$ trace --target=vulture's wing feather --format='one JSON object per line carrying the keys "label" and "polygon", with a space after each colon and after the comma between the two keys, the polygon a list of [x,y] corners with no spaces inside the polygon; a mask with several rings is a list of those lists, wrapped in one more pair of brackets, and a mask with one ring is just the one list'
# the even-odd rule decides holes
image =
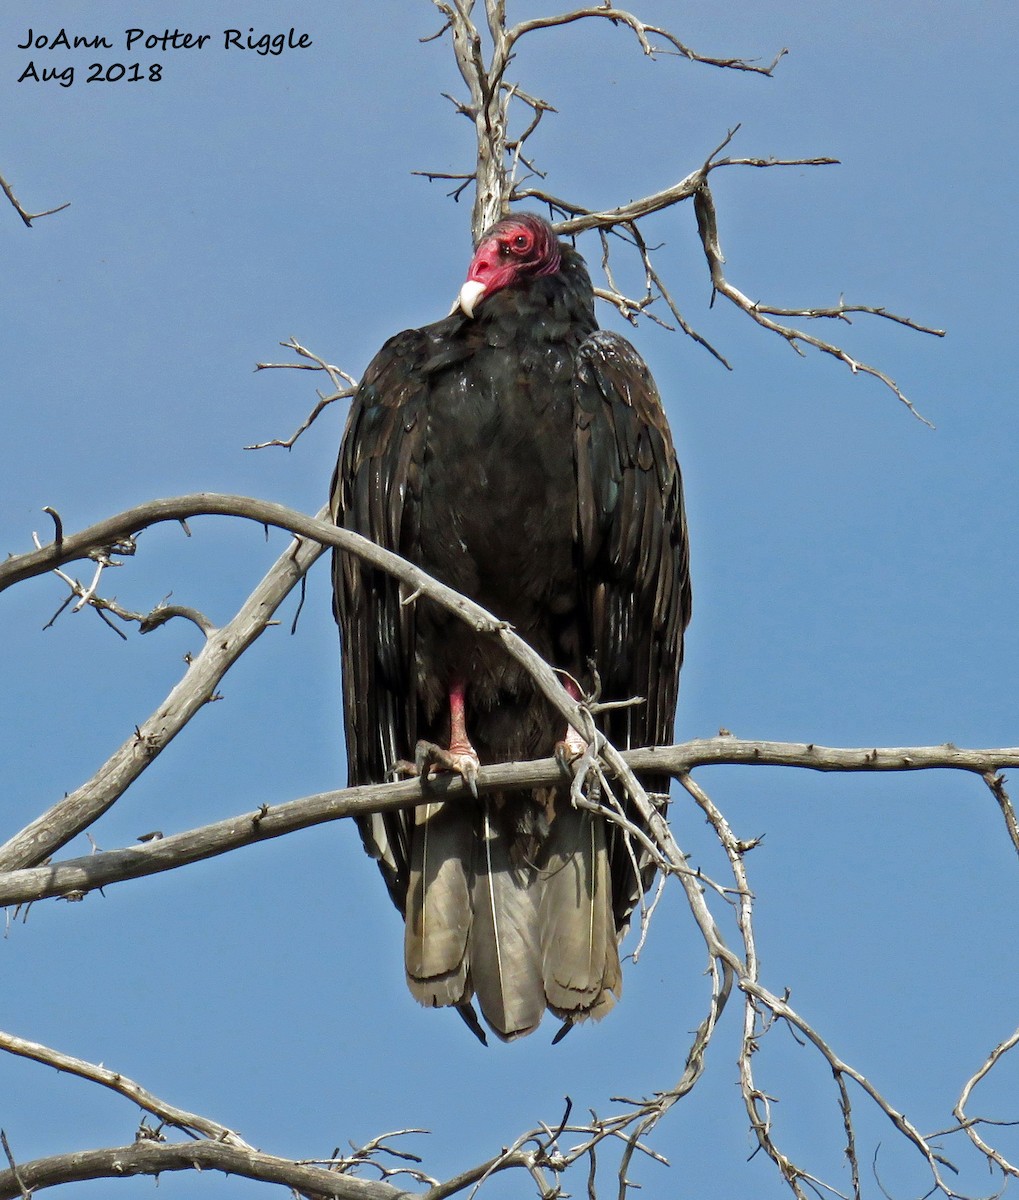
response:
{"label": "vulture's wing feather", "polygon": [[[429,377],[425,369],[432,345],[428,330],[408,330],[389,340],[367,368],[352,403],[333,486],[332,500],[336,524],[358,531],[384,547],[413,558],[418,534],[421,466],[424,448]],[[401,604],[401,588],[393,577],[365,565],[354,556],[338,552],[334,556],[334,606],[343,631],[343,684],[349,785],[384,781],[396,761],[409,752],[417,740],[415,690],[413,684],[414,606]],[[395,904],[404,913],[410,868],[412,813],[375,814],[358,822],[367,851],[378,860]]]}
{"label": "vulture's wing feather", "polygon": [[[603,713],[602,726],[610,741],[621,749],[671,742],[683,648],[683,634],[691,613],[688,547],[681,479],[669,430],[656,385],[641,357],[622,336],[598,330],[586,339],[579,352],[575,378],[576,412],[575,454],[578,484],[578,540],[590,640],[605,701],[643,697],[644,703]],[[653,871],[637,884],[630,855],[616,827],[612,827],[609,843],[616,923],[622,928]],[[668,792],[668,778],[650,777],[641,780],[649,791]]]}
{"label": "vulture's wing feather", "polygon": [[[448,335],[462,325],[463,317],[453,317],[421,329],[406,331],[389,340],[366,370],[352,403],[333,487],[334,520],[414,562],[420,562],[421,479],[427,432],[428,406],[435,374],[470,351],[464,342]],[[405,963],[408,987],[420,1002],[429,1006],[456,1005],[475,1034],[485,1040],[470,1004],[468,937],[471,928],[473,875],[476,841],[472,815],[458,806],[431,804],[408,811],[370,815],[357,821],[367,851],[378,860],[392,899],[406,920]],[[334,557],[334,593],[337,618],[344,632],[342,655],[349,784],[384,781],[397,763],[412,755],[419,735],[416,647],[416,605],[405,603],[408,590],[390,575],[367,566],[353,556],[338,552]]]}

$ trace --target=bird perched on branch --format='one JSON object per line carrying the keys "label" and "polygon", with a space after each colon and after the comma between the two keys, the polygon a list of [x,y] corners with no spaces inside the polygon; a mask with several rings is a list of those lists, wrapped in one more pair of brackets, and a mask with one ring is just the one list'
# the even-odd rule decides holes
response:
{"label": "bird perched on branch", "polygon": [[[333,485],[334,520],[397,553],[508,622],[561,676],[574,699],[599,689],[601,701],[642,701],[598,713],[599,728],[620,748],[667,742],[672,736],[684,631],[690,612],[688,547],[679,468],[657,389],[643,361],[626,339],[597,327],[592,286],[583,259],[538,216],[514,213],[482,235],[453,313],[441,321],[391,337],[368,367],[353,399]],[[653,872],[617,826],[572,805],[568,784],[445,801],[361,819],[361,834],[405,920],[405,967],[409,989],[423,1005],[456,1007],[484,1041],[471,1001],[476,997],[486,1023],[505,1041],[533,1031],[547,1007],[569,1025],[608,1012],[622,988],[617,942]],[[583,741],[551,707],[527,672],[494,640],[473,632],[461,619],[351,554],[334,556],[335,613],[341,628],[345,724],[350,785],[382,782],[395,771],[460,773],[474,791],[478,765],[582,753]],[[668,779],[642,779],[649,791],[667,791]]]}

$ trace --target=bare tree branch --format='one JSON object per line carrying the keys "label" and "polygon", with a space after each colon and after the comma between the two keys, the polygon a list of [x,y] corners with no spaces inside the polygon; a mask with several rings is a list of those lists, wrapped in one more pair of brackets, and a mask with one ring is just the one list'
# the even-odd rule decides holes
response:
{"label": "bare tree branch", "polygon": [[[416,779],[330,791],[260,808],[194,829],[123,849],[109,850],[43,866],[6,866],[22,844],[23,834],[9,841],[0,858],[0,907],[57,896],[76,900],[99,887],[172,869],[333,820],[413,807],[436,798],[469,800],[468,788],[458,776],[441,776],[425,785]],[[693,768],[710,765],[770,765],[830,772],[877,772],[944,769],[959,770],[982,776],[990,768],[1019,764],[1019,748],[968,750],[949,746],[894,748],[836,748],[787,743],[745,741],[723,737],[621,752],[619,756],[629,769],[638,773],[667,772],[684,781]],[[562,780],[562,767],[555,758],[481,767],[477,777],[479,795],[514,787],[550,786]],[[747,882],[737,878],[736,895],[742,895]],[[613,814],[598,806],[592,806],[612,820]],[[686,870],[684,863],[673,860],[672,867]]]}
{"label": "bare tree branch", "polygon": [[11,186],[4,177],[0,174],[0,187],[22,220],[26,227],[31,227],[34,220],[62,211],[70,206],[70,201],[53,208],[37,213],[29,213],[23,206],[16,197]]}
{"label": "bare tree branch", "polygon": [[211,1138],[224,1144],[247,1150],[252,1149],[237,1133],[218,1123],[168,1104],[147,1091],[134,1081],[101,1065],[93,1064],[40,1044],[0,1031],[0,1050],[44,1064],[58,1070],[101,1085],[129,1099],[162,1123],[196,1135]]}
{"label": "bare tree branch", "polygon": [[24,1195],[22,1184],[33,1192],[62,1184],[95,1179],[119,1179],[140,1175],[158,1176],[164,1172],[214,1170],[255,1180],[283,1185],[310,1197],[327,1197],[333,1200],[404,1200],[407,1192],[384,1182],[370,1181],[215,1141],[205,1139],[172,1145],[143,1139],[127,1146],[75,1152],[19,1163],[17,1170],[0,1171],[0,1200],[15,1200]]}
{"label": "bare tree branch", "polygon": [[[710,172],[718,167],[728,165],[750,165],[749,160],[714,160],[717,149],[703,164],[673,185],[615,208],[602,210],[589,210],[537,189],[523,189],[514,194],[514,199],[534,198],[548,204],[558,211],[573,214],[570,218],[556,223],[556,229],[560,236],[572,236],[591,229],[610,230],[618,226],[629,226],[643,218],[665,210],[697,196]],[[773,167],[837,165],[839,160],[827,157],[755,160],[752,165]]]}
{"label": "bare tree branch", "polygon": [[[714,201],[705,181],[695,193],[694,202],[699,232],[711,275],[713,289],[718,294],[723,295],[763,327],[783,337],[797,353],[803,353],[798,343],[802,342],[846,364],[852,372],[870,375],[884,383],[919,421],[933,428],[931,422],[919,412],[894,381],[885,373],[854,358],[841,348],[807,332],[784,325],[766,315],[771,310],[752,301],[727,280],[723,270],[724,258],[720,247]],[[804,310],[801,315],[820,317],[845,316],[848,311],[866,311],[937,336],[944,336],[944,331],[926,328],[891,314],[881,308],[865,308],[858,306],[854,309]]]}
{"label": "bare tree branch", "polygon": [[279,345],[293,350],[296,354],[311,361],[303,363],[292,362],[282,363],[256,363],[256,371],[288,369],[322,371],[328,375],[333,385],[333,392],[327,395],[318,390],[318,402],[312,411],[287,439],[274,438],[267,441],[245,446],[245,449],[255,450],[273,447],[292,449],[297,440],[306,432],[328,406],[339,400],[352,398],[356,389],[357,381],[339,368],[330,364],[299,343],[296,338],[292,337]]}
{"label": "bare tree branch", "polygon": [[[216,632],[216,627],[203,613],[189,606],[168,604],[165,598],[147,613],[130,610],[119,604],[115,599],[109,600],[98,595],[96,591],[104,568],[122,566],[119,562],[103,554],[99,562],[91,583],[87,587],[57,568],[52,572],[69,587],[70,594],[43,628],[50,629],[76,596],[79,600],[73,607],[72,612],[80,611],[84,606],[92,607],[121,638],[126,638],[126,634],[105,617],[108,612],[125,623],[138,623],[141,634],[151,632],[176,617],[187,619],[197,626],[206,638]],[[33,533],[33,540],[39,549],[42,545],[37,535]]]}
{"label": "bare tree branch", "polygon": [[24,1200],[31,1200],[31,1197],[20,1174],[8,1140],[5,1131],[0,1127],[0,1144],[8,1161],[11,1173],[19,1189],[19,1193]]}
{"label": "bare tree branch", "polygon": [[[659,54],[677,53],[688,60],[706,65],[755,73],[771,77],[780,60],[789,52],[784,47],[767,66],[748,60],[734,57],[720,58],[699,54],[666,29],[645,24],[628,11],[604,4],[584,6],[567,13],[524,21],[506,31],[505,38],[507,54],[521,37],[538,30],[547,29],[590,18],[604,18],[616,25],[624,25],[633,31],[645,55],[652,58]],[[672,46],[672,51],[651,45],[649,34],[659,36]]]}
{"label": "bare tree branch", "polygon": [[[338,1171],[349,1172],[368,1166],[379,1172],[382,1179],[389,1179],[399,1175],[406,1175],[415,1181],[433,1187],[437,1185],[437,1181],[415,1166],[405,1164],[419,1164],[422,1160],[420,1156],[393,1147],[389,1143],[393,1138],[428,1132],[421,1129],[402,1129],[377,1135],[361,1146],[355,1146],[352,1142],[353,1154],[338,1157],[338,1149],[330,1160],[319,1160],[318,1165],[326,1165]],[[398,1166],[392,1167],[383,1162],[383,1158],[397,1159]]]}
{"label": "bare tree branch", "polygon": [[1005,777],[1000,774],[993,768],[984,775],[984,780],[998,804],[1004,818],[1007,832],[1018,855],[1019,853],[1019,825],[1013,805],[1009,795],[1005,789]]}
{"label": "bare tree branch", "polygon": [[998,1062],[1019,1043],[1019,1027],[1011,1035],[994,1048],[986,1060],[978,1070],[965,1084],[953,1112],[974,1145],[989,1161],[997,1165],[1004,1175],[1019,1178],[1019,1167],[1010,1162],[996,1149],[988,1144],[978,1133],[978,1126],[982,1124],[994,1124],[979,1118],[970,1118],[965,1111],[973,1090],[980,1081],[985,1078]]}
{"label": "bare tree branch", "polygon": [[[237,613],[190,663],[186,675],[151,716],[143,722],[88,782],[77,788],[0,847],[0,869],[9,869],[43,861],[94,821],[113,804],[174,737],[213,696],[226,671],[262,633],[282,601],[324,550],[317,541],[304,541],[287,548]],[[64,562],[83,557],[97,545],[104,546],[126,535],[109,532],[109,522],[101,522],[98,536],[62,538],[37,553],[62,553],[71,543],[72,553]],[[141,506],[145,512],[164,511],[159,501],[153,506]],[[194,507],[185,506],[189,516],[195,513]],[[0,569],[18,560],[10,558]]]}
{"label": "bare tree branch", "polygon": [[[461,181],[453,193],[457,199],[470,182],[475,182],[472,228],[475,239],[520,200],[538,200],[563,217],[555,227],[562,237],[596,228],[602,235],[625,227],[638,250],[647,280],[647,297],[638,301],[624,294],[613,283],[603,236],[603,267],[610,287],[597,292],[632,323],[642,316],[659,321],[652,307],[659,297],[666,303],[682,330],[728,368],[726,358],[686,321],[663,283],[638,229],[638,221],[693,198],[697,224],[712,280],[713,294],[723,295],[765,329],[785,339],[800,354],[805,344],[844,363],[853,372],[878,378],[919,420],[929,424],[888,374],[861,361],[833,343],[774,319],[798,316],[810,319],[838,319],[850,323],[854,314],[876,316],[937,337],[945,332],[890,312],[883,306],[838,303],[834,306],[788,309],[750,300],[725,277],[713,199],[707,184],[709,172],[722,167],[822,166],[835,164],[838,160],[823,156],[790,159],[720,156],[737,132],[733,128],[699,167],[671,187],[609,210],[592,211],[541,188],[523,186],[515,177],[521,162],[531,174],[544,175],[524,153],[524,146],[552,105],[504,79],[517,43],[523,36],[589,19],[603,19],[632,30],[645,54],[676,53],[694,61],[771,76],[785,49],[766,67],[738,58],[712,58],[699,55],[671,32],[645,23],[629,11],[606,4],[580,6],[568,12],[527,19],[507,29],[503,0],[485,0],[491,51],[486,63],[480,32],[471,17],[475,0],[432,0],[445,16],[457,64],[470,96],[469,103],[451,98],[459,111],[475,123],[476,163],[474,172],[450,173],[424,172],[430,179],[447,178]],[[529,122],[516,137],[509,134],[511,102],[516,96],[532,111]],[[652,45],[649,34],[663,39],[672,48],[664,51]]]}

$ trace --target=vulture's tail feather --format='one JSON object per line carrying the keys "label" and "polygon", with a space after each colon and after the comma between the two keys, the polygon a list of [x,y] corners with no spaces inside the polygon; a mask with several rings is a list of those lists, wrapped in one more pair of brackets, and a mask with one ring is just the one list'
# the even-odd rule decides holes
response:
{"label": "vulture's tail feather", "polygon": [[469,1000],[467,947],[472,918],[470,882],[475,841],[474,820],[461,804],[433,803],[416,807],[406,904],[405,965],[409,990],[423,1004],[431,1007],[457,1005]]}
{"label": "vulture's tail feather", "polygon": [[554,800],[554,812],[536,864],[525,855],[502,796],[484,800],[480,809],[462,802],[433,803],[416,808],[406,906],[405,964],[409,988],[419,1002],[429,1007],[456,1006],[468,1027],[484,1042],[485,1036],[469,1000],[476,995],[482,1016],[498,1037],[506,1042],[534,1031],[547,1007],[565,1022],[557,1041],[579,1020],[598,1019],[611,1009],[622,988],[612,901],[606,831],[602,821],[575,809],[565,795]]}
{"label": "vulture's tail feather", "polygon": [[556,805],[542,866],[543,884],[540,909],[540,934],[543,978],[548,1007],[567,1022],[593,1017],[598,1020],[610,1010],[621,991],[621,975],[611,894],[608,852],[604,822],[574,808],[564,797]]}
{"label": "vulture's tail feather", "polygon": [[474,917],[469,946],[470,981],[485,1019],[501,1039],[510,1040],[529,1033],[538,1025],[546,1007],[538,944],[538,879],[535,870],[512,853],[512,836],[493,816],[494,801],[485,801],[479,853],[475,866]]}

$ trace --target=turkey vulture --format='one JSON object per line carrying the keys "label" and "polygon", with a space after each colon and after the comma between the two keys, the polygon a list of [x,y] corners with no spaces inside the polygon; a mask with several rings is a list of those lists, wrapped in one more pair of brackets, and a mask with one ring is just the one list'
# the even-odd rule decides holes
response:
{"label": "turkey vulture", "polygon": [[[624,338],[597,327],[592,286],[583,259],[538,216],[514,213],[482,236],[454,311],[441,321],[391,337],[368,367],[352,401],[331,494],[335,522],[396,552],[505,620],[560,673],[574,697],[598,691],[602,701],[643,701],[601,712],[599,726],[620,749],[671,741],[684,633],[690,612],[687,538],[679,470],[659,394],[644,362]],[[532,1032],[547,1008],[570,1025],[608,1012],[622,988],[617,943],[653,871],[626,844],[617,827],[572,806],[566,785],[431,803],[360,820],[361,834],[405,920],[405,969],[410,992],[425,1006],[455,1006],[484,1041],[470,999],[503,1041]],[[344,708],[350,785],[380,782],[415,758],[420,772],[459,771],[473,788],[477,765],[575,754],[578,741],[515,660],[448,612],[353,555],[334,555],[334,606],[342,637]],[[650,791],[668,792],[668,779],[642,779]]]}

